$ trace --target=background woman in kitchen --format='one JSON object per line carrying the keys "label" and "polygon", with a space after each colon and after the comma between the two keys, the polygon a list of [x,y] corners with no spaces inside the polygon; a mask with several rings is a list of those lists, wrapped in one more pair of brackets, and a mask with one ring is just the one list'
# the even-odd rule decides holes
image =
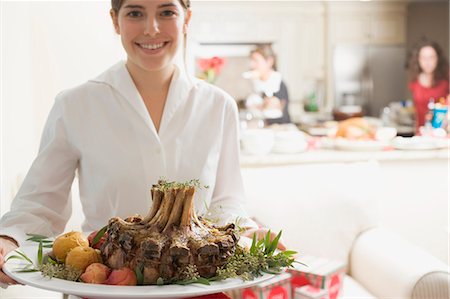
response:
{"label": "background woman in kitchen", "polygon": [[[111,16],[115,30],[120,37],[127,56],[126,62],[119,62],[99,76],[81,85],[63,92],[58,95],[46,122],[38,154],[8,212],[0,219],[0,269],[3,265],[5,255],[25,241],[27,232],[52,236],[62,233],[71,213],[70,189],[77,170],[79,181],[80,197],[85,218],[82,227],[84,231],[94,231],[105,225],[110,218],[117,216],[124,218],[136,214],[146,215],[151,201],[149,189],[161,176],[176,181],[198,179],[210,188],[196,192],[196,210],[221,223],[239,221],[240,226],[247,229],[246,235],[264,234],[266,230],[257,228],[256,224],[249,219],[243,207],[244,192],[239,163],[238,122],[236,102],[223,91],[202,81],[188,78],[183,67],[174,65],[175,56],[185,43],[191,13],[189,0],[112,0]],[[13,284],[13,280],[0,271],[0,285]]]}
{"label": "background woman in kitchen", "polygon": [[413,99],[416,111],[416,130],[425,125],[425,119],[428,112],[428,104],[431,98],[436,102],[441,98],[446,99],[450,93],[449,88],[449,68],[447,60],[444,55],[442,49],[438,43],[424,39],[413,50],[408,64],[409,74],[409,88],[412,94]]}
{"label": "background woman in kitchen", "polygon": [[276,61],[276,56],[272,48],[269,44],[258,46],[250,52],[250,65],[251,71],[245,74],[252,80],[253,90],[254,93],[247,99],[247,108],[260,112],[265,119],[268,125],[275,124],[290,123],[290,118],[288,110],[289,97],[287,88],[282,79],[281,73],[277,72]]}

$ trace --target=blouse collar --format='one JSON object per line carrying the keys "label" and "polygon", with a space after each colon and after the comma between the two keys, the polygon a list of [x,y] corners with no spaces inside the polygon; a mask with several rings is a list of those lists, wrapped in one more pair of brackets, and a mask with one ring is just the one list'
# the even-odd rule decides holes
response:
{"label": "blouse collar", "polygon": [[[126,67],[125,61],[121,61],[109,69],[91,81],[107,84],[124,97],[144,121],[149,129],[158,137],[158,134],[145,105],[143,100]],[[187,76],[178,66],[175,66],[175,70],[169,88],[160,126],[159,135],[163,134],[180,104],[186,101],[194,84]]]}

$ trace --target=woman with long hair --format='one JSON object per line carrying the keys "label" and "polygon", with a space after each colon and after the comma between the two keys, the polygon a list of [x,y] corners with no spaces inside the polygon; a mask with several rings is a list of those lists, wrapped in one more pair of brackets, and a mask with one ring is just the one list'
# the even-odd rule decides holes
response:
{"label": "woman with long hair", "polygon": [[408,64],[409,76],[409,86],[413,99],[416,111],[416,130],[425,124],[425,118],[428,112],[428,104],[430,100],[437,102],[442,98],[446,98],[449,94],[449,66],[441,47],[436,42],[424,39],[413,50]]}

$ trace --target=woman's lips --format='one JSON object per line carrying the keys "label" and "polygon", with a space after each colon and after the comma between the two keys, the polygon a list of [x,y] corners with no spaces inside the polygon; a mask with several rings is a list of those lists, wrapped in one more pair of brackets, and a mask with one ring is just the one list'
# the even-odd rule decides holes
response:
{"label": "woman's lips", "polygon": [[141,51],[142,51],[147,54],[156,54],[161,52],[169,43],[170,42],[159,42],[157,43],[153,42],[151,43],[135,43]]}

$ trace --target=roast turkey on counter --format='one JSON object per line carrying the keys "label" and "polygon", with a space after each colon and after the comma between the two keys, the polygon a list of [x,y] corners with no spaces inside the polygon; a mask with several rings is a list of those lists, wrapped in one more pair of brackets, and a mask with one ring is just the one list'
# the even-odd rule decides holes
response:
{"label": "roast turkey on counter", "polygon": [[160,277],[166,282],[181,280],[186,270],[192,269],[197,270],[200,276],[208,278],[214,276],[218,268],[226,264],[229,258],[234,254],[238,240],[238,236],[234,224],[229,224],[223,227],[217,227],[201,217],[197,216],[194,209],[194,204],[195,185],[172,183],[161,180],[151,188],[153,204],[151,209],[145,218],[138,216],[129,217],[124,220],[118,217],[110,219],[107,228],[107,239],[101,248],[102,256],[105,264],[112,268],[127,267],[131,269],[141,268],[144,278],[144,284],[155,284]]}

